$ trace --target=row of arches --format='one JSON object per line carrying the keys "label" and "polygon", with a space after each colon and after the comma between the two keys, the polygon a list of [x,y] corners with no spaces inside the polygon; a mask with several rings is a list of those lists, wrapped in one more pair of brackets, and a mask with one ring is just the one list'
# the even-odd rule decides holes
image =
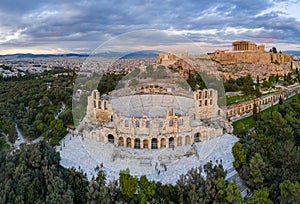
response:
{"label": "row of arches", "polygon": [[93,103],[94,108],[95,108],[99,107],[97,108],[103,110],[108,110],[108,106],[109,102],[104,100],[94,100]]}
{"label": "row of arches", "polygon": [[272,95],[262,98],[258,98],[260,99],[253,101],[255,100],[245,102],[241,102],[238,106],[234,105],[234,107],[226,112],[226,117],[231,117],[237,115],[243,115],[243,114],[251,112],[253,109],[253,104],[255,103],[258,105],[266,105],[272,103],[270,102],[275,102],[279,100],[280,96],[282,97],[284,95],[280,94],[274,94],[276,95]]}
{"label": "row of arches", "polygon": [[[187,135],[183,137],[179,135],[176,139],[176,143],[175,144],[175,139],[174,137],[166,138],[159,138],[145,139],[141,140],[140,138],[134,138],[136,139],[131,138],[127,138],[121,137],[118,138],[118,146],[122,146],[129,147],[137,149],[141,149],[141,148],[145,149],[149,149],[168,148],[166,147],[172,148],[176,146],[191,145],[191,139],[189,135]],[[115,144],[115,137],[111,134],[110,133],[107,137],[107,141],[110,143]],[[200,142],[200,134],[199,132],[194,135],[194,142]]]}

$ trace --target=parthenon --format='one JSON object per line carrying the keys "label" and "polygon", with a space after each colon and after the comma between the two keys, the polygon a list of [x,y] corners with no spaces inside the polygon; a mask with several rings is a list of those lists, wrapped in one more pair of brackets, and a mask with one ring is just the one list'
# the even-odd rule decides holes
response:
{"label": "parthenon", "polygon": [[249,41],[236,41],[232,43],[232,51],[224,50],[217,50],[213,53],[209,54],[210,58],[215,61],[220,63],[221,64],[226,64],[247,63],[251,63],[249,64],[258,63],[274,63],[278,64],[289,63],[293,61],[293,56],[285,53],[281,53],[266,52],[265,49],[265,45],[261,44],[262,45],[257,45],[256,43]]}
{"label": "parthenon", "polygon": [[233,51],[253,51],[258,52],[256,51],[263,52],[265,51],[265,46],[263,45],[257,45],[256,43],[248,41],[237,41],[232,43],[232,47]]}

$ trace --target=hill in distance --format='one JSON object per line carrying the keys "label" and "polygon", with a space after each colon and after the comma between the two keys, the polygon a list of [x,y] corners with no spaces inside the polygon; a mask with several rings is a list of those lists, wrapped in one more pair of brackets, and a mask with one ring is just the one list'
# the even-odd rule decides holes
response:
{"label": "hill in distance", "polygon": [[145,51],[140,51],[131,53],[117,52],[107,52],[92,54],[93,55],[87,54],[78,54],[74,53],[58,54],[38,54],[24,53],[10,54],[4,55],[0,55],[0,58],[42,58],[61,57],[83,57],[85,58],[90,56],[109,57],[117,57],[122,59],[135,58],[155,58],[160,53],[157,51],[147,50]]}
{"label": "hill in distance", "polygon": [[291,50],[283,52],[289,54],[296,56],[300,56],[300,51],[298,50]]}

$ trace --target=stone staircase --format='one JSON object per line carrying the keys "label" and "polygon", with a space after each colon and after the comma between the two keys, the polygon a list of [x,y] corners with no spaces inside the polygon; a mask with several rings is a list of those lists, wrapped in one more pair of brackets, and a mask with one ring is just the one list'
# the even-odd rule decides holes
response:
{"label": "stone staircase", "polygon": [[248,195],[248,191],[249,193],[250,191],[239,176],[237,171],[236,171],[233,166],[232,168],[231,168],[227,170],[227,174],[225,180],[227,180],[229,182],[234,182],[238,185],[238,189],[241,193],[242,197],[250,196]]}

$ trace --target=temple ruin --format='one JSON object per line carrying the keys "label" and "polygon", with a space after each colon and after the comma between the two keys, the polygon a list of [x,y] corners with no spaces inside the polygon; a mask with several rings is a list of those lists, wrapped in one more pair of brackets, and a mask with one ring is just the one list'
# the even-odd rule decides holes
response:
{"label": "temple ruin", "polygon": [[222,64],[248,63],[252,64],[253,63],[274,63],[279,64],[288,63],[293,61],[293,56],[288,54],[282,53],[278,53],[266,52],[265,49],[265,45],[261,44],[262,45],[257,45],[256,43],[248,41],[237,41],[232,43],[232,51],[224,50],[225,51],[217,50],[216,49],[215,53],[210,54],[211,59]]}

